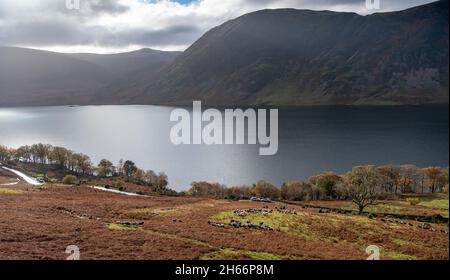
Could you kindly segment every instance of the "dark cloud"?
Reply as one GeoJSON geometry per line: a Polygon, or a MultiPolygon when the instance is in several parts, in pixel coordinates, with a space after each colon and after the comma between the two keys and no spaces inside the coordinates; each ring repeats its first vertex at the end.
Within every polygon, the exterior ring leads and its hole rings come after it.
{"type": "MultiPolygon", "coordinates": [[[[104,24],[97,20],[105,15],[117,16],[126,15],[132,20],[135,10],[131,11],[129,3],[142,0],[129,0],[125,1],[113,0],[81,0],[81,10],[74,11],[66,9],[66,0],[39,0],[32,11],[19,9],[26,7],[26,0],[0,0],[0,45],[13,45],[42,47],[51,46],[69,46],[78,45],[107,47],[126,47],[132,45],[151,46],[185,46],[191,44],[205,32],[214,26],[229,18],[221,17],[227,11],[215,11],[211,9],[210,14],[203,12],[198,14],[194,12],[184,13],[179,11],[188,7],[180,6],[175,14],[167,13],[163,15],[164,22],[160,22],[160,16],[155,19],[149,18],[148,26],[140,24],[127,26],[126,22],[121,22],[120,28],[104,24]],[[18,8],[13,3],[19,3],[23,5],[18,8]]],[[[247,10],[257,10],[275,6],[288,8],[331,9],[337,6],[349,11],[356,11],[365,7],[365,0],[240,0],[247,10]]],[[[382,10],[398,10],[430,2],[432,0],[381,0],[382,10]]],[[[230,16],[240,16],[239,12],[230,16]]]]}
{"type": "Polygon", "coordinates": [[[92,44],[113,47],[125,47],[131,44],[149,46],[155,45],[159,46],[168,45],[183,45],[196,39],[202,31],[197,28],[192,26],[172,26],[162,29],[157,30],[131,29],[124,31],[116,32],[100,27],[91,27],[87,33],[86,28],[75,21],[69,21],[55,20],[53,21],[31,22],[22,22],[12,25],[0,32],[0,45],[29,45],[38,46],[65,45],[88,45],[92,44]]]}
{"type": "Polygon", "coordinates": [[[92,42],[93,37],[91,32],[87,32],[80,26],[70,21],[56,20],[51,21],[25,21],[10,24],[4,27],[0,33],[0,45],[33,45],[37,46],[54,45],[88,44],[92,42]]]}

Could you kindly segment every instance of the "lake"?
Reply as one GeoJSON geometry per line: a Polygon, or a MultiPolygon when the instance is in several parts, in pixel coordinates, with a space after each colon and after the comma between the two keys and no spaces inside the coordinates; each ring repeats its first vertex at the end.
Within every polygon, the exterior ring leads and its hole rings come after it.
{"type": "Polygon", "coordinates": [[[364,164],[414,164],[418,166],[449,166],[449,112],[447,106],[356,107],[315,107],[281,108],[279,112],[279,148],[276,156],[259,156],[259,145],[173,145],[169,138],[170,130],[174,124],[168,118],[174,108],[157,106],[98,106],[64,107],[0,108],[0,145],[15,147],[39,142],[63,146],[89,155],[95,164],[104,157],[116,163],[122,158],[133,160],[141,168],[167,172],[172,189],[186,190],[192,181],[203,180],[231,185],[251,184],[264,179],[279,185],[284,181],[301,180],[325,171],[346,172],[353,166],[364,164]]]}

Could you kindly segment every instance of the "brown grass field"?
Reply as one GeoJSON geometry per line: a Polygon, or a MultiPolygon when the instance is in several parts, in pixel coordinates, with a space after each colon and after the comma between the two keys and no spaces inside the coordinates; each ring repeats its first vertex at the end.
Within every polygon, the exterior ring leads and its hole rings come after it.
{"type": "MultiPolygon", "coordinates": [[[[0,259],[67,259],[65,248],[71,244],[80,247],[81,259],[120,259],[133,260],[137,259],[166,260],[216,259],[263,260],[292,259],[296,260],[313,259],[343,259],[362,260],[368,257],[365,250],[368,245],[377,245],[381,250],[381,259],[448,259],[449,249],[448,224],[431,224],[431,229],[424,229],[421,223],[413,221],[389,222],[362,216],[331,213],[320,213],[314,209],[306,209],[291,204],[284,207],[297,213],[283,213],[276,211],[269,214],[251,214],[241,217],[232,212],[236,209],[242,209],[267,207],[274,210],[284,205],[278,203],[266,204],[244,201],[231,201],[182,197],[149,196],[145,197],[132,197],[95,190],[85,186],[72,187],[60,185],[48,185],[41,187],[34,187],[21,182],[9,186],[17,180],[3,172],[0,176],[0,259]],[[217,227],[208,224],[208,220],[228,224],[231,219],[266,224],[275,231],[263,231],[249,228],[217,227]],[[144,223],[141,225],[122,225],[124,221],[144,223]]],[[[399,201],[380,203],[402,211],[416,211],[420,213],[448,213],[448,209],[436,208],[435,204],[411,206],[399,201]]],[[[352,207],[344,202],[322,202],[333,206],[352,207]]]]}

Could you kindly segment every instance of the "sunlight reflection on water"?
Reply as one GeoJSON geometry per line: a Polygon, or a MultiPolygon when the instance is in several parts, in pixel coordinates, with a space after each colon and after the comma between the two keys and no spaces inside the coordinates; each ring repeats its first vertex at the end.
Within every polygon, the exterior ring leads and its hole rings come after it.
{"type": "Polygon", "coordinates": [[[178,190],[186,189],[192,181],[204,180],[232,185],[251,184],[264,179],[279,185],[286,181],[303,180],[324,171],[348,172],[353,166],[364,164],[414,164],[420,166],[436,165],[447,166],[449,156],[448,107],[348,107],[288,108],[280,109],[279,126],[279,150],[277,155],[266,157],[259,156],[257,145],[188,145],[176,146],[171,143],[169,135],[172,124],[168,119],[173,108],[156,106],[89,106],[71,107],[54,107],[0,108],[0,145],[15,147],[39,142],[63,146],[89,155],[95,164],[104,157],[117,163],[120,158],[133,160],[139,167],[168,173],[170,186],[178,190]]]}

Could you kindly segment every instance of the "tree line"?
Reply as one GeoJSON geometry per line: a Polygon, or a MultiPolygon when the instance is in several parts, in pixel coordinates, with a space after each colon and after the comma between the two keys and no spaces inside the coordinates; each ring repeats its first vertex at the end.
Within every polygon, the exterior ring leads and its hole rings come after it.
{"type": "Polygon", "coordinates": [[[287,182],[278,187],[266,181],[262,181],[250,186],[227,187],[218,183],[198,182],[193,182],[189,190],[184,194],[199,197],[208,197],[232,199],[247,199],[252,197],[269,198],[276,200],[302,201],[325,200],[351,200],[357,205],[360,212],[367,206],[372,204],[378,199],[393,197],[402,194],[448,192],[449,182],[449,168],[431,167],[421,168],[411,165],[396,166],[392,165],[378,166],[368,165],[354,167],[350,172],[340,175],[333,172],[326,172],[312,177],[302,182],[297,181],[287,182]]]}
{"type": "Polygon", "coordinates": [[[28,145],[22,146],[16,149],[0,145],[0,162],[7,163],[12,163],[17,162],[38,164],[45,165],[50,165],[65,171],[69,174],[85,177],[93,176],[103,178],[123,177],[125,181],[152,187],[156,192],[163,193],[169,191],[167,187],[168,183],[168,178],[166,174],[162,172],[158,174],[151,170],[146,170],[140,169],[132,160],[120,160],[116,166],[109,160],[103,159],[95,166],[92,162],[89,156],[84,154],[75,152],[66,148],[52,145],[39,143],[39,144],[28,145]]]}
{"type": "MultiPolygon", "coordinates": [[[[200,182],[193,182],[189,190],[179,194],[197,197],[204,197],[232,199],[248,199],[252,197],[269,198],[276,200],[302,201],[325,200],[351,200],[356,204],[361,212],[367,206],[374,203],[376,199],[392,197],[402,194],[448,192],[449,182],[449,168],[435,167],[420,168],[412,165],[388,165],[380,166],[369,165],[354,167],[350,172],[343,174],[327,172],[311,177],[304,181],[293,181],[284,183],[279,187],[265,181],[260,181],[250,186],[246,185],[229,187],[218,183],[200,182]]],[[[22,146],[16,149],[12,149],[0,145],[0,162],[8,163],[9,161],[51,165],[64,169],[73,174],[81,176],[95,176],[103,178],[109,178],[120,177],[129,182],[152,187],[155,192],[166,194],[175,194],[175,192],[167,188],[169,178],[163,173],[158,174],[151,170],[146,171],[137,167],[133,161],[121,159],[117,165],[106,159],[102,159],[95,167],[88,156],[80,153],[76,153],[66,148],[44,144],[37,144],[29,146],[22,146]]]]}

